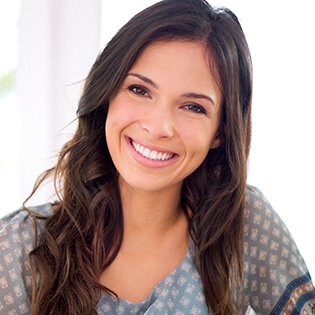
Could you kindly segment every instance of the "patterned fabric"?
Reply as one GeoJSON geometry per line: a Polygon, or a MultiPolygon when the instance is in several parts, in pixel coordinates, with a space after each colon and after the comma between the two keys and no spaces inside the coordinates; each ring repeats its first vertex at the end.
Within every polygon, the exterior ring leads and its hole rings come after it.
{"type": "Polygon", "coordinates": [[[139,303],[134,303],[121,299],[120,300],[120,304],[115,297],[112,297],[104,293],[98,305],[97,310],[99,314],[157,314],[173,314],[177,315],[188,314],[208,314],[207,309],[202,289],[201,280],[192,260],[192,246],[190,246],[185,257],[179,266],[165,278],[157,284],[149,296],[143,301],[139,303]]]}
{"type": "MultiPolygon", "coordinates": [[[[237,302],[239,314],[313,314],[315,307],[315,290],[309,274],[302,258],[286,227],[259,190],[255,188],[248,188],[246,195],[245,222],[245,235],[244,276],[243,291],[237,302]]],[[[28,258],[28,254],[34,247],[33,219],[29,213],[23,210],[19,210],[3,218],[0,222],[0,314],[14,315],[19,314],[28,314],[30,306],[28,298],[32,289],[32,278],[28,258]]],[[[208,314],[200,278],[192,260],[193,248],[191,243],[184,259],[176,269],[158,283],[147,298],[143,301],[135,304],[122,299],[118,300],[115,298],[103,293],[97,307],[98,314],[171,314],[208,314]]],[[[49,215],[52,211],[52,204],[46,204],[32,209],[43,215],[49,215]]],[[[43,222],[39,221],[39,232],[41,232],[43,222]]]]}
{"type": "MultiPolygon", "coordinates": [[[[250,305],[253,310],[258,314],[312,314],[312,309],[315,304],[315,291],[306,266],[286,226],[259,190],[252,187],[247,190],[245,212],[245,235],[244,276],[243,293],[239,302],[242,305],[250,305]]],[[[243,314],[241,310],[238,314],[243,314]]]]}
{"type": "MultiPolygon", "coordinates": [[[[29,313],[29,301],[28,296],[32,290],[32,276],[28,259],[28,254],[34,247],[34,238],[33,222],[28,212],[20,210],[7,216],[0,221],[0,248],[1,252],[0,259],[0,314],[12,315],[29,313]]],[[[50,203],[33,209],[35,211],[44,215],[49,215],[52,211],[52,207],[50,203]]]]}

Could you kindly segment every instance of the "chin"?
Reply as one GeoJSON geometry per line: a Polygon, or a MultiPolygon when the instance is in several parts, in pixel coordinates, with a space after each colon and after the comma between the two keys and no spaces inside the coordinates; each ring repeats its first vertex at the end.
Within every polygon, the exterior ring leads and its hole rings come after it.
{"type": "Polygon", "coordinates": [[[121,189],[125,190],[126,189],[130,189],[135,191],[151,193],[160,192],[168,190],[176,189],[181,188],[182,184],[182,182],[170,183],[162,183],[156,180],[151,178],[146,180],[142,178],[134,178],[130,180],[126,179],[123,179],[121,176],[120,181],[120,185],[121,189]]]}

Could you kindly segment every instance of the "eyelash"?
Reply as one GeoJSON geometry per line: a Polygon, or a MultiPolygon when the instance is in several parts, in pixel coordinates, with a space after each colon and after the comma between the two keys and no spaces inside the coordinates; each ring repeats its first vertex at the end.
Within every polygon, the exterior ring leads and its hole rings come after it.
{"type": "MultiPolygon", "coordinates": [[[[145,97],[149,96],[149,94],[146,89],[146,88],[143,87],[138,85],[132,85],[128,87],[128,90],[135,94],[136,95],[141,97],[145,97]]],[[[190,104],[188,105],[182,106],[190,111],[200,114],[206,114],[206,110],[201,105],[195,104],[190,104]]]]}
{"type": "Polygon", "coordinates": [[[129,86],[128,89],[129,90],[136,95],[141,96],[149,96],[148,92],[147,91],[144,87],[136,85],[131,85],[133,86],[129,86]]]}
{"type": "Polygon", "coordinates": [[[195,112],[199,114],[199,113],[202,114],[206,114],[206,110],[201,105],[195,104],[188,104],[190,105],[185,105],[184,107],[193,112],[195,112]],[[195,109],[192,109],[193,108],[195,109]]]}

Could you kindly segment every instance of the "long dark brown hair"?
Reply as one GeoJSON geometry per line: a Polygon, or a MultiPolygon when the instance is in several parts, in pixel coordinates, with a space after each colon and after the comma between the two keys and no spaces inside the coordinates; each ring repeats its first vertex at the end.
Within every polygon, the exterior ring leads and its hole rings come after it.
{"type": "Polygon", "coordinates": [[[189,219],[191,237],[197,249],[195,260],[201,279],[208,309],[215,314],[234,314],[236,310],[236,295],[240,288],[243,270],[243,217],[247,161],[250,145],[251,123],[250,119],[252,84],[251,59],[244,34],[236,16],[228,9],[213,9],[205,0],[164,0],[139,13],[120,29],[98,57],[87,78],[84,90],[77,109],[78,127],[73,137],[62,149],[56,166],[42,175],[36,183],[32,195],[45,178],[54,174],[56,189],[59,201],[52,215],[45,219],[44,229],[30,257],[34,281],[31,303],[31,314],[87,314],[94,312],[102,291],[114,294],[110,289],[101,285],[98,280],[101,274],[115,258],[120,248],[123,235],[123,220],[117,173],[107,147],[104,128],[110,99],[118,89],[140,52],[151,43],[156,41],[183,40],[197,42],[204,46],[208,52],[209,66],[216,78],[223,96],[222,112],[219,130],[223,143],[219,148],[210,150],[206,158],[197,170],[185,179],[182,187],[181,200],[184,210],[190,209],[192,214],[189,219]]]}

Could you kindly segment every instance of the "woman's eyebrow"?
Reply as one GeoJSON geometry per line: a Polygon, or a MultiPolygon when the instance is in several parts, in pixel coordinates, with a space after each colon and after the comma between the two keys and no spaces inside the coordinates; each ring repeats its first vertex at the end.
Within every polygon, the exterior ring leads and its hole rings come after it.
{"type": "MultiPolygon", "coordinates": [[[[186,93],[182,95],[182,97],[191,98],[201,99],[205,99],[209,101],[214,105],[212,106],[216,106],[215,103],[211,97],[203,94],[196,93],[190,92],[192,93],[186,93]]],[[[155,88],[159,88],[159,86],[150,79],[149,78],[138,73],[133,73],[133,72],[131,73],[127,73],[127,75],[134,76],[147,83],[151,85],[155,88]]]]}
{"type": "Polygon", "coordinates": [[[212,106],[216,106],[216,105],[212,98],[209,96],[203,94],[193,93],[186,93],[182,95],[183,97],[192,98],[201,99],[205,99],[209,101],[214,105],[212,106]]]}
{"type": "Polygon", "coordinates": [[[151,85],[155,88],[159,88],[157,87],[159,86],[150,79],[140,74],[136,73],[127,73],[127,77],[129,75],[137,77],[143,81],[151,85]]]}

